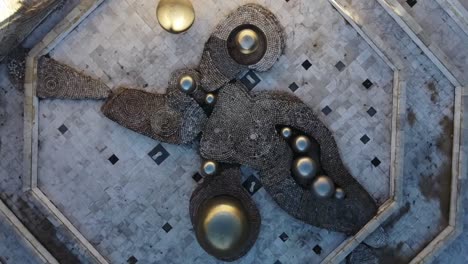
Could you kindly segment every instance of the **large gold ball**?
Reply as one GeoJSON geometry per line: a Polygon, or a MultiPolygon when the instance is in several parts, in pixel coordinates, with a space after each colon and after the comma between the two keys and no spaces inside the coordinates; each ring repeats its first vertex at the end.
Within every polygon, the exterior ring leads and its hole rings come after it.
{"type": "Polygon", "coordinates": [[[192,25],[195,19],[195,12],[192,3],[188,0],[161,0],[158,5],[156,13],[158,21],[162,28],[168,32],[176,34],[184,32],[188,30],[192,25]]]}
{"type": "Polygon", "coordinates": [[[250,29],[243,29],[237,33],[236,38],[235,36],[236,45],[241,53],[246,54],[250,54],[256,51],[258,47],[259,43],[258,35],[254,30],[250,29]]]}
{"type": "Polygon", "coordinates": [[[188,94],[193,92],[196,88],[196,83],[194,79],[192,77],[188,75],[185,75],[181,77],[179,81],[179,89],[183,92],[188,94]]]}
{"type": "Polygon", "coordinates": [[[198,225],[196,228],[196,232],[197,238],[203,242],[202,245],[206,245],[209,252],[218,254],[229,254],[240,249],[247,241],[250,230],[250,227],[247,220],[247,212],[240,202],[236,198],[229,196],[218,196],[207,201],[203,204],[197,217],[198,219],[198,225]]]}
{"type": "Polygon", "coordinates": [[[309,138],[305,136],[298,136],[294,139],[292,147],[295,152],[300,153],[305,153],[310,150],[311,144],[311,142],[309,138]]]}
{"type": "Polygon", "coordinates": [[[293,175],[294,177],[297,182],[304,187],[305,187],[309,186],[312,182],[318,171],[318,166],[316,162],[312,159],[309,157],[303,157],[296,159],[293,163],[293,169],[292,167],[293,175]]]}
{"type": "Polygon", "coordinates": [[[315,180],[313,184],[313,190],[316,195],[320,198],[328,198],[332,196],[335,192],[335,187],[333,182],[330,177],[326,176],[320,176],[315,179],[315,180]]]}

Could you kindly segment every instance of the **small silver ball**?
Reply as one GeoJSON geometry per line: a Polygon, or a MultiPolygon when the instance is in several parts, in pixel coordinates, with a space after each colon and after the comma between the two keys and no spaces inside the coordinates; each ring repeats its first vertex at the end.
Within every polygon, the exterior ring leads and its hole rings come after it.
{"type": "Polygon", "coordinates": [[[298,153],[303,153],[307,152],[310,148],[311,146],[311,142],[309,138],[305,136],[299,136],[294,139],[293,144],[292,146],[294,151],[298,153]]]}
{"type": "Polygon", "coordinates": [[[336,199],[340,199],[340,200],[345,198],[345,193],[343,189],[341,188],[336,188],[335,193],[335,197],[336,199]]]}
{"type": "Polygon", "coordinates": [[[318,176],[314,181],[313,186],[313,190],[316,195],[321,198],[327,198],[331,197],[334,193],[335,191],[335,187],[333,182],[330,177],[326,176],[318,176]]]}
{"type": "Polygon", "coordinates": [[[309,157],[303,157],[296,159],[293,163],[293,169],[292,167],[294,177],[297,182],[304,187],[305,187],[309,186],[312,182],[318,171],[318,167],[316,162],[312,159],[309,157]]]}
{"type": "Polygon", "coordinates": [[[213,175],[217,173],[218,169],[218,164],[216,162],[212,161],[205,161],[203,164],[202,169],[204,174],[207,175],[213,175]]]}
{"type": "Polygon", "coordinates": [[[181,77],[179,81],[179,87],[181,91],[188,94],[193,92],[196,88],[196,84],[194,80],[191,76],[187,75],[185,75],[181,77]]]}
{"type": "Polygon", "coordinates": [[[205,102],[210,105],[214,104],[216,101],[216,96],[214,94],[210,93],[208,93],[205,98],[205,102]]]}
{"type": "Polygon", "coordinates": [[[288,127],[285,127],[281,129],[281,136],[285,139],[289,139],[291,137],[293,132],[292,133],[292,129],[288,127]]]}

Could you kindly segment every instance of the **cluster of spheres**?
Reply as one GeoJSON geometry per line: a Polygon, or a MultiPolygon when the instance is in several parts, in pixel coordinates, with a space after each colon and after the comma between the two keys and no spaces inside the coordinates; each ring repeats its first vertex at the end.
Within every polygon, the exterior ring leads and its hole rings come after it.
{"type": "MultiPolygon", "coordinates": [[[[197,88],[197,84],[191,75],[183,75],[179,80],[179,89],[184,93],[188,94],[192,94],[197,88]]],[[[216,96],[212,93],[207,93],[205,97],[205,103],[209,105],[214,105],[216,101],[216,96]]]]}
{"type": "Polygon", "coordinates": [[[290,127],[285,127],[281,129],[281,136],[288,141],[295,154],[295,158],[292,164],[292,173],[294,178],[298,184],[307,189],[311,189],[318,198],[329,198],[333,196],[337,199],[344,199],[345,195],[344,191],[341,187],[336,187],[332,179],[326,175],[322,175],[318,158],[318,151],[312,143],[310,138],[304,135],[297,135],[290,127]]]}

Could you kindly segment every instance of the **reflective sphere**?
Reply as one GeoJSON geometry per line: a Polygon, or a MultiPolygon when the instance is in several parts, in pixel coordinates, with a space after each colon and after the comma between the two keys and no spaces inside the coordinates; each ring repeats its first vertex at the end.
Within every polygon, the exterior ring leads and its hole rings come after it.
{"type": "Polygon", "coordinates": [[[197,238],[203,242],[200,244],[207,246],[207,251],[211,252],[215,252],[219,254],[228,254],[234,251],[238,251],[247,241],[250,228],[247,218],[247,213],[245,209],[239,201],[233,197],[229,196],[218,196],[207,201],[203,204],[197,217],[198,219],[198,225],[196,229],[197,238]]]}
{"type": "Polygon", "coordinates": [[[236,45],[241,53],[246,54],[250,54],[256,51],[258,47],[259,42],[258,37],[258,35],[254,30],[250,29],[243,29],[237,33],[236,38],[235,36],[236,45]]]}
{"type": "Polygon", "coordinates": [[[321,198],[328,198],[332,196],[334,194],[335,190],[334,184],[332,180],[327,176],[318,176],[314,181],[313,186],[313,190],[316,195],[321,198]]]}
{"type": "Polygon", "coordinates": [[[205,161],[203,164],[202,169],[204,174],[207,175],[212,175],[216,174],[218,170],[218,166],[216,162],[212,161],[205,161]]]}
{"type": "Polygon", "coordinates": [[[182,92],[187,93],[192,93],[196,88],[196,83],[192,77],[188,75],[184,75],[186,76],[182,76],[179,81],[179,87],[182,92]]]}
{"type": "Polygon", "coordinates": [[[157,7],[156,13],[158,21],[162,28],[168,32],[177,34],[184,32],[189,29],[192,25],[195,19],[195,12],[192,3],[188,0],[161,0],[157,7]]]}
{"type": "Polygon", "coordinates": [[[305,187],[311,184],[318,171],[318,167],[316,162],[312,159],[309,157],[303,157],[296,159],[293,163],[293,169],[292,167],[294,177],[297,182],[304,187],[305,187]]]}
{"type": "Polygon", "coordinates": [[[345,193],[343,189],[341,188],[336,188],[335,193],[335,198],[338,199],[344,199],[345,197],[345,193]]]}
{"type": "Polygon", "coordinates": [[[205,98],[205,102],[210,105],[214,104],[216,101],[216,96],[214,94],[210,93],[208,93],[205,98]]]}
{"type": "Polygon", "coordinates": [[[305,136],[299,136],[294,139],[294,141],[292,147],[294,151],[299,153],[303,153],[307,152],[310,148],[311,144],[311,142],[309,138],[305,136]]]}
{"type": "Polygon", "coordinates": [[[285,139],[289,139],[291,137],[293,132],[292,133],[292,129],[288,127],[285,127],[281,129],[281,136],[285,139]]]}

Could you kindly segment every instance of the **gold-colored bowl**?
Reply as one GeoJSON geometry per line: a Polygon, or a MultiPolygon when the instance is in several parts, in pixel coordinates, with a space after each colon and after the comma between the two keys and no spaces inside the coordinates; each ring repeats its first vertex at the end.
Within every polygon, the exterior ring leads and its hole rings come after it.
{"type": "Polygon", "coordinates": [[[245,245],[248,241],[250,226],[247,220],[247,212],[240,202],[236,198],[229,196],[218,196],[206,201],[202,207],[198,215],[198,223],[196,234],[201,244],[205,246],[207,251],[215,255],[228,256],[234,252],[236,252],[245,245]]]}
{"type": "Polygon", "coordinates": [[[171,33],[178,34],[186,31],[193,25],[195,18],[195,12],[192,3],[188,0],[161,0],[157,7],[156,13],[158,21],[162,28],[171,33]]]}

